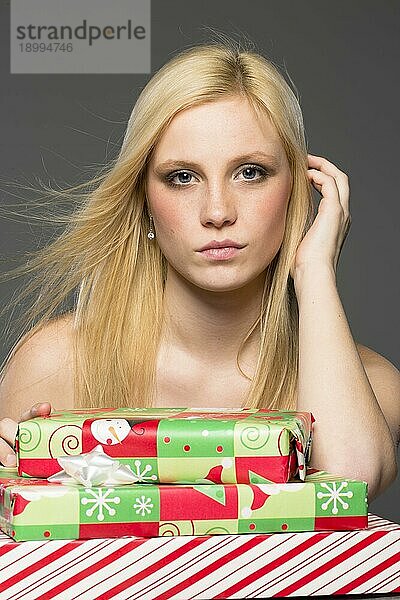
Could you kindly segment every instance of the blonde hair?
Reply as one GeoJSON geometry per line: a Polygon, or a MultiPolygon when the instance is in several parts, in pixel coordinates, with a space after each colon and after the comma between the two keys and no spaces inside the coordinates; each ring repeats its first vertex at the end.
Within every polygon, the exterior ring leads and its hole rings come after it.
{"type": "Polygon", "coordinates": [[[311,193],[307,178],[307,153],[302,115],[297,97],[273,63],[256,52],[226,38],[222,41],[190,47],[176,55],[157,71],[141,92],[131,114],[119,155],[97,176],[83,184],[60,191],[47,190],[52,197],[77,200],[77,208],[68,217],[58,216],[53,221],[67,223],[64,232],[44,248],[32,253],[33,259],[11,272],[18,276],[36,271],[36,276],[20,295],[19,301],[38,290],[38,297],[25,313],[25,336],[18,341],[1,367],[3,376],[9,360],[25,340],[56,315],[68,295],[75,292],[74,345],[75,407],[153,406],[154,402],[156,361],[163,318],[163,293],[167,271],[167,263],[157,244],[148,240],[149,219],[145,194],[146,169],[153,149],[173,118],[178,112],[205,102],[212,102],[227,96],[244,96],[261,119],[268,115],[277,130],[286,153],[292,174],[292,187],[282,245],[267,269],[259,316],[242,342],[237,358],[239,368],[239,356],[252,332],[258,327],[260,335],[260,350],[255,372],[242,406],[295,410],[298,378],[298,307],[290,271],[297,247],[312,222],[313,207],[311,193]],[[87,186],[87,192],[74,193],[87,186]]]}

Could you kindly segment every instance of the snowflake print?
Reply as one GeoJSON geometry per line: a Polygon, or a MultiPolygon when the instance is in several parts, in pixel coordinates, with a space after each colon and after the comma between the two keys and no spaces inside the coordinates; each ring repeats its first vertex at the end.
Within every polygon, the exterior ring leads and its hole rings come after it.
{"type": "Polygon", "coordinates": [[[89,488],[84,491],[91,496],[90,498],[83,497],[80,502],[84,505],[92,504],[92,506],[86,510],[86,515],[89,517],[93,516],[94,512],[98,509],[97,521],[104,521],[104,508],[110,516],[114,516],[116,514],[116,510],[108,505],[110,504],[114,504],[116,505],[120,503],[120,497],[116,496],[113,498],[108,497],[115,490],[111,488],[104,490],[102,488],[98,488],[98,492],[94,489],[89,488]]]}
{"type": "Polygon", "coordinates": [[[141,470],[142,461],[138,459],[134,461],[135,466],[135,470],[134,474],[137,478],[138,483],[139,482],[146,482],[146,480],[150,480],[154,481],[157,480],[157,476],[155,474],[149,475],[145,475],[148,471],[152,470],[152,466],[148,464],[145,465],[142,471],[141,470]]]}
{"type": "Polygon", "coordinates": [[[136,509],[136,514],[141,514],[141,516],[145,516],[146,513],[149,514],[152,512],[151,508],[155,508],[149,497],[147,499],[143,494],[140,498],[136,498],[136,502],[133,506],[134,509],[136,509]]]}
{"type": "Polygon", "coordinates": [[[352,491],[343,492],[342,489],[348,486],[348,482],[340,482],[340,487],[337,488],[337,482],[332,482],[332,484],[326,483],[320,483],[320,486],[324,488],[329,491],[327,493],[319,492],[317,494],[317,499],[327,498],[327,501],[322,503],[321,506],[322,510],[326,510],[333,501],[332,514],[338,514],[338,502],[345,511],[349,508],[349,503],[345,502],[341,497],[350,498],[354,497],[352,491]]]}

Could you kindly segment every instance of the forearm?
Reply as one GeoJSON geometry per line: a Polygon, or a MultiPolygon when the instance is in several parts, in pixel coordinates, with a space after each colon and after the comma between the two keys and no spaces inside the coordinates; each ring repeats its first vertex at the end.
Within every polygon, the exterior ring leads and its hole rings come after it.
{"type": "Polygon", "coordinates": [[[354,342],[336,286],[336,279],[333,270],[321,268],[312,273],[305,271],[296,277],[295,286],[299,309],[299,360],[298,411],[311,411],[316,419],[311,460],[312,466],[335,473],[364,480],[369,483],[369,499],[371,500],[381,492],[392,478],[396,463],[395,451],[390,431],[368,379],[354,342]]]}

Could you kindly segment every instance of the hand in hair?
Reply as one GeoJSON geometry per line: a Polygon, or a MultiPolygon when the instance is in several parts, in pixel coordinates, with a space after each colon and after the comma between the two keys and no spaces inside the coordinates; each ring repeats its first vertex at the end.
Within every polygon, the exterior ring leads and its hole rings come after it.
{"type": "Polygon", "coordinates": [[[306,270],[324,268],[328,267],[336,274],[337,265],[342,247],[347,236],[351,223],[351,217],[349,211],[349,183],[348,176],[331,162],[322,157],[308,154],[308,160],[310,167],[307,172],[310,183],[322,196],[318,208],[317,214],[311,226],[297,248],[295,259],[290,271],[295,283],[306,270]]]}
{"type": "Polygon", "coordinates": [[[23,422],[30,419],[41,416],[48,416],[51,412],[51,405],[47,402],[34,404],[29,410],[24,412],[18,422],[15,421],[9,418],[3,418],[0,422],[0,465],[8,467],[16,467],[16,455],[14,449],[15,439],[19,422],[23,422]]]}

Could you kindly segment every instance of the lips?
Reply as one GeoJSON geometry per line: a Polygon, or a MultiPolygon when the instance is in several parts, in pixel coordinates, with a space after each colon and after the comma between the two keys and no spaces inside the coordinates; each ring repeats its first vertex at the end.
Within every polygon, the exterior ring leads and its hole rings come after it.
{"type": "Polygon", "coordinates": [[[213,240],[198,250],[200,252],[211,249],[226,248],[239,248],[239,249],[244,247],[244,245],[229,239],[226,239],[221,241],[213,240]]]}

